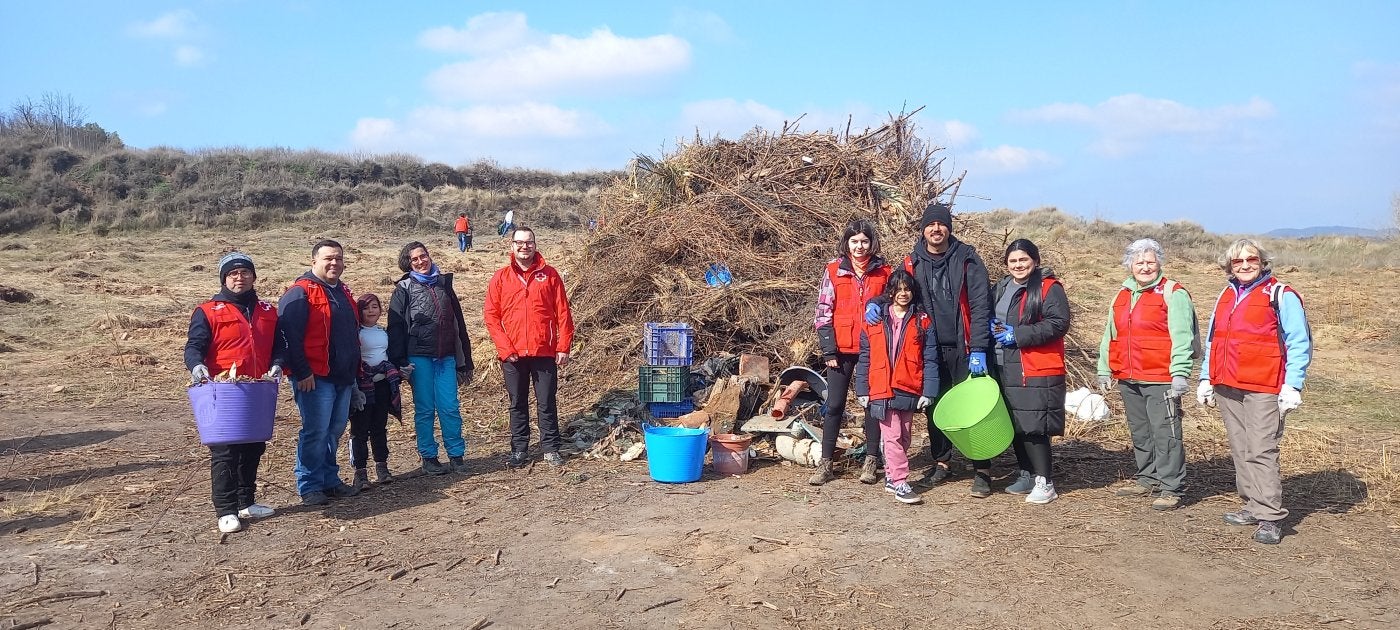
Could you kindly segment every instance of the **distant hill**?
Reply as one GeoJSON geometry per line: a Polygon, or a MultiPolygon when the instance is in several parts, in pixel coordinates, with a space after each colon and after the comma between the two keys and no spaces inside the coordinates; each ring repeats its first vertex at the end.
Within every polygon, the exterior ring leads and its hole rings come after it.
{"type": "Polygon", "coordinates": [[[1315,226],[1303,228],[1282,228],[1269,231],[1264,235],[1279,238],[1304,238],[1316,236],[1356,236],[1366,238],[1387,238],[1394,235],[1393,230],[1381,230],[1344,226],[1315,226]]]}

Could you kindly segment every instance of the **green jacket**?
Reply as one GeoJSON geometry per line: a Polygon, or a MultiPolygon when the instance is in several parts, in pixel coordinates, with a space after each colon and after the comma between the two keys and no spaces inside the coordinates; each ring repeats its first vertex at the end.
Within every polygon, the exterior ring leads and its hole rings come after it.
{"type": "MultiPolygon", "coordinates": [[[[1194,305],[1188,292],[1178,284],[1178,289],[1171,292],[1166,298],[1168,327],[1172,342],[1170,371],[1173,376],[1189,377],[1193,367],[1192,348],[1196,333],[1194,328],[1195,316],[1194,305]]],[[[1112,302],[1110,302],[1105,329],[1100,343],[1097,370],[1098,376],[1111,376],[1108,358],[1110,341],[1116,337],[1116,331],[1112,309],[1112,302]]],[[[1156,285],[1161,278],[1160,271],[1158,277],[1145,286],[1139,286],[1134,278],[1128,277],[1121,286],[1131,291],[1130,307],[1135,306],[1144,291],[1156,285]]]]}

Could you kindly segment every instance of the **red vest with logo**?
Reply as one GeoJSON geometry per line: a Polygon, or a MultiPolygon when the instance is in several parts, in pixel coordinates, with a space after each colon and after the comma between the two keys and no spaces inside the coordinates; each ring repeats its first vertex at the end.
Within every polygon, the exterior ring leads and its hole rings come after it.
{"type": "Polygon", "coordinates": [[[828,262],[826,273],[834,291],[832,324],[839,353],[857,354],[859,350],[859,332],[864,323],[864,313],[868,300],[883,293],[891,272],[887,265],[881,264],[868,270],[863,278],[858,278],[852,273],[840,273],[841,258],[828,262]]]}
{"type": "MultiPolygon", "coordinates": [[[[1276,394],[1281,390],[1285,374],[1286,353],[1281,338],[1277,312],[1270,298],[1278,279],[1271,277],[1250,289],[1247,295],[1236,303],[1237,289],[1233,284],[1227,287],[1219,297],[1214,311],[1214,323],[1210,334],[1211,344],[1209,374],[1212,384],[1221,384],[1247,391],[1276,394]]],[[[1285,285],[1282,290],[1296,293],[1285,285]]]]}
{"type": "MultiPolygon", "coordinates": [[[[1019,348],[1022,366],[1023,378],[1051,376],[1060,376],[1066,374],[1064,358],[1064,337],[1060,337],[1045,343],[1035,346],[1019,348]]],[[[1042,278],[1041,293],[1041,299],[1042,305],[1052,286],[1060,282],[1055,278],[1042,278]]],[[[1023,297],[1020,304],[1019,319],[1024,317],[1026,299],[1023,297]]]]}
{"type": "Polygon", "coordinates": [[[886,318],[873,325],[864,325],[869,347],[869,366],[868,370],[869,396],[872,400],[893,399],[895,389],[918,396],[922,394],[924,370],[923,354],[924,337],[933,320],[925,313],[910,311],[902,322],[904,329],[897,357],[892,360],[889,354],[889,341],[885,327],[886,318]]]}
{"type": "Polygon", "coordinates": [[[1132,304],[1132,292],[1125,287],[1120,290],[1113,305],[1113,318],[1116,334],[1109,344],[1109,365],[1114,379],[1161,383],[1169,382],[1173,379],[1170,371],[1173,344],[1169,328],[1166,297],[1171,292],[1182,288],[1180,284],[1163,276],[1153,288],[1142,292],[1136,303],[1132,304]]]}
{"type": "MultiPolygon", "coordinates": [[[[307,297],[309,309],[303,344],[304,352],[313,374],[317,376],[329,376],[329,351],[332,310],[324,285],[303,277],[294,283],[303,289],[307,297]]],[[[342,281],[337,288],[341,291],[354,312],[355,320],[359,321],[358,308],[349,287],[342,281]]]]}
{"type": "Polygon", "coordinates": [[[248,321],[243,312],[238,306],[229,302],[212,300],[199,306],[209,323],[212,338],[204,358],[204,363],[212,375],[221,374],[236,365],[238,375],[257,378],[268,372],[271,367],[271,356],[274,341],[276,337],[277,313],[273,305],[259,300],[252,309],[252,322],[248,321]]]}

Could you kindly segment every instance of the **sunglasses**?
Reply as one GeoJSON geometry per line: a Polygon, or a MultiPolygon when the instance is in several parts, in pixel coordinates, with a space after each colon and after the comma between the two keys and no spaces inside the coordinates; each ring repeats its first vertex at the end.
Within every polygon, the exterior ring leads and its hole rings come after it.
{"type": "Polygon", "coordinates": [[[1261,263],[1261,258],[1257,256],[1249,256],[1243,259],[1239,258],[1231,259],[1231,266],[1238,266],[1247,262],[1252,265],[1257,265],[1261,263]]]}

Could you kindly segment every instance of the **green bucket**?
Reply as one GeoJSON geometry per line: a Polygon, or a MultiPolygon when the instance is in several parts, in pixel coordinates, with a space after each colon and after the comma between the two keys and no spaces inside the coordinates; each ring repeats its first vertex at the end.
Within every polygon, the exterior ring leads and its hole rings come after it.
{"type": "Polygon", "coordinates": [[[972,460],[989,460],[1004,452],[1011,444],[1014,434],[1014,429],[997,381],[990,377],[971,377],[956,385],[940,398],[934,412],[933,419],[935,424],[964,456],[972,460]]]}

